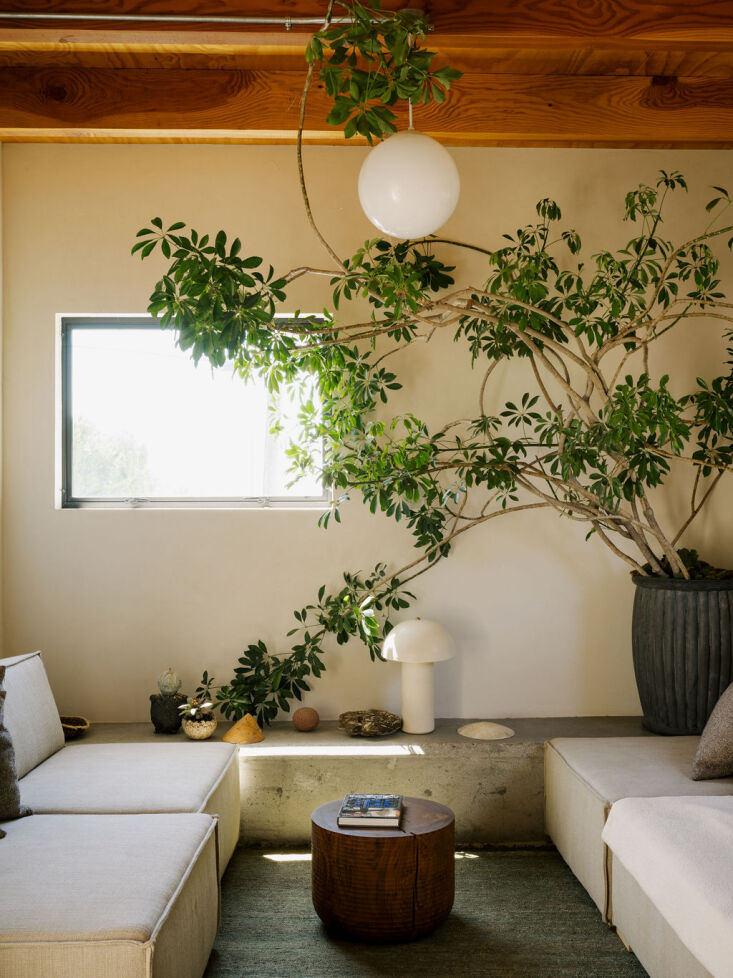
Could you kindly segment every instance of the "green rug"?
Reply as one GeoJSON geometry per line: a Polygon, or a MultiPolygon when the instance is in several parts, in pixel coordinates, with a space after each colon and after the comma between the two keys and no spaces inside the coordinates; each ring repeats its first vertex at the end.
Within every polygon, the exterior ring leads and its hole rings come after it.
{"type": "Polygon", "coordinates": [[[459,854],[456,863],[456,899],[451,916],[432,935],[411,943],[376,947],[328,936],[313,909],[310,896],[310,862],[294,852],[283,852],[284,861],[267,858],[279,854],[260,850],[241,849],[236,852],[224,878],[222,888],[222,926],[204,978],[388,978],[591,978],[642,978],[646,973],[633,954],[627,952],[613,931],[603,923],[594,904],[555,850],[479,851],[459,854]]]}

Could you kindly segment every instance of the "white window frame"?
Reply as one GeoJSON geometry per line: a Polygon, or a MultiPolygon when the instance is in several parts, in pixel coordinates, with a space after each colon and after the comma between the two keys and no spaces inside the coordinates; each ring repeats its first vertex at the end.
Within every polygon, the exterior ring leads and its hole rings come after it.
{"type": "MultiPolygon", "coordinates": [[[[243,497],[112,497],[107,498],[76,497],[71,494],[72,450],[72,434],[73,425],[70,394],[73,381],[72,375],[70,334],[76,329],[92,329],[100,326],[146,328],[162,328],[150,315],[72,314],[58,314],[56,318],[56,368],[57,386],[56,409],[56,508],[66,510],[97,509],[323,509],[329,505],[333,494],[324,487],[321,497],[273,496],[243,497]]],[[[293,317],[277,315],[278,319],[288,321],[293,317]]]]}

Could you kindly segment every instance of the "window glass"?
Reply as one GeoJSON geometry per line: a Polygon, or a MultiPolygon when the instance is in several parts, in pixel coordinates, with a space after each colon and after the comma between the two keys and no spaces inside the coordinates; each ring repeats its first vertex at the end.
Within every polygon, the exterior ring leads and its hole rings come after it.
{"type": "Polygon", "coordinates": [[[289,486],[288,461],[285,451],[295,431],[296,404],[284,394],[278,406],[283,431],[276,436],[269,431],[274,421],[271,397],[258,377],[246,383],[229,366],[213,369],[203,360],[196,366],[189,353],[177,348],[173,331],[163,330],[153,321],[143,326],[101,322],[64,325],[64,368],[63,373],[66,503],[89,500],[322,500],[325,496],[318,476],[310,475],[289,486]]]}

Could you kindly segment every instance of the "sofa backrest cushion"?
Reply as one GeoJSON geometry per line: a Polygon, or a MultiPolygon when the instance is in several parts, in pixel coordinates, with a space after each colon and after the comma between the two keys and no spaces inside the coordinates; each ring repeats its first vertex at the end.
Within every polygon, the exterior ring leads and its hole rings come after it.
{"type": "Polygon", "coordinates": [[[51,755],[64,746],[64,736],[58,712],[41,657],[41,653],[37,652],[0,660],[0,665],[5,667],[4,687],[6,692],[4,723],[12,741],[18,777],[22,777],[51,755]]]}
{"type": "MultiPolygon", "coordinates": [[[[4,705],[6,694],[3,684],[5,667],[0,664],[0,821],[17,818],[30,813],[28,809],[21,805],[13,746],[10,737],[3,723],[4,705]]],[[[6,834],[0,828],[0,839],[6,834]]]]}

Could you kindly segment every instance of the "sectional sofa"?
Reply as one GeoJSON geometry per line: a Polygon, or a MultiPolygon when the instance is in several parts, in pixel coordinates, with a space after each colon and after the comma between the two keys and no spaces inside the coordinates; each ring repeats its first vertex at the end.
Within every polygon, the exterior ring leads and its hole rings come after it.
{"type": "Polygon", "coordinates": [[[591,895],[606,921],[613,926],[653,978],[733,978],[733,777],[699,782],[690,778],[699,738],[650,736],[626,738],[563,738],[548,742],[545,753],[546,830],[574,873],[591,895]]]}
{"type": "MultiPolygon", "coordinates": [[[[5,723],[14,743],[22,801],[34,814],[0,824],[7,834],[0,842],[0,978],[202,978],[216,934],[219,914],[219,880],[238,841],[240,809],[237,747],[223,743],[81,744],[66,746],[56,707],[39,652],[0,661],[5,668],[5,723]]],[[[696,782],[689,776],[699,737],[644,737],[622,738],[560,738],[547,743],[545,753],[546,830],[603,915],[636,954],[652,978],[733,978],[733,778],[696,782]]]]}
{"type": "Polygon", "coordinates": [[[240,813],[238,751],[235,745],[212,743],[67,745],[40,653],[0,660],[5,667],[5,725],[13,741],[22,803],[34,814],[0,824],[7,834],[0,842],[0,978],[202,978],[219,922],[219,881],[238,841],[240,813]]]}

